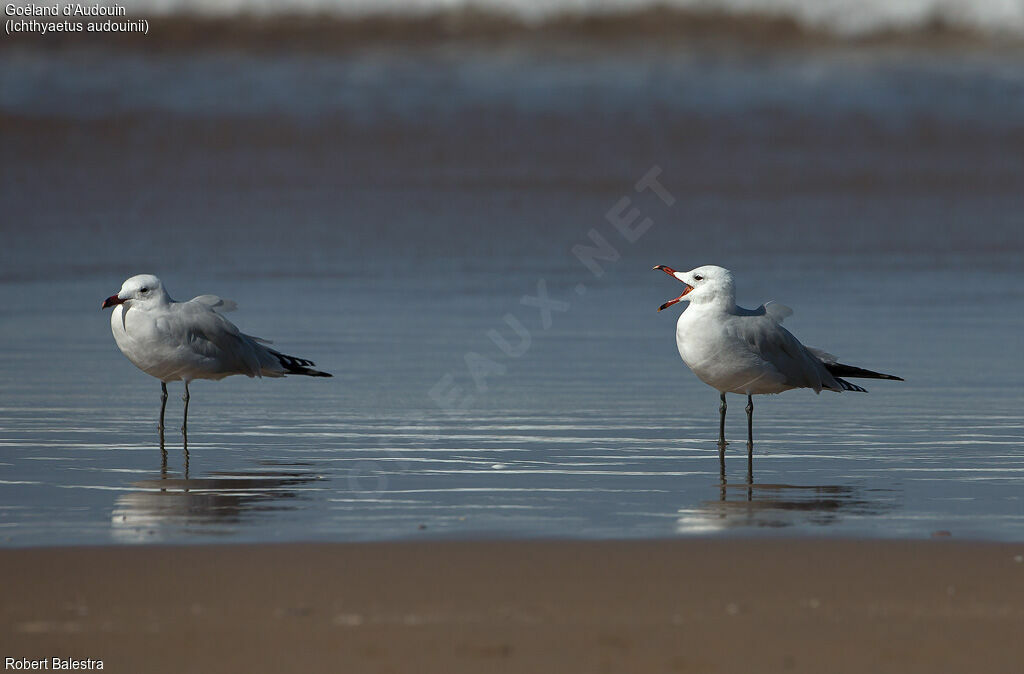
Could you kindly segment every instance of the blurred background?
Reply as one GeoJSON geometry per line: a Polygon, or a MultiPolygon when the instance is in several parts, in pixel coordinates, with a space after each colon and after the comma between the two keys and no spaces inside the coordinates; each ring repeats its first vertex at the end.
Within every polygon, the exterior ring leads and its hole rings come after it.
{"type": "MultiPolygon", "coordinates": [[[[1024,173],[1024,3],[1007,0],[659,0],[281,1],[128,1],[124,20],[149,20],[149,33],[14,34],[0,40],[0,287],[6,300],[0,310],[0,526],[13,544],[147,539],[191,540],[202,531],[244,538],[387,538],[428,533],[623,536],[779,528],[861,535],[919,536],[944,528],[984,537],[1019,538],[1024,532],[1021,366],[1024,173]],[[761,401],[755,414],[757,481],[777,489],[733,497],[720,485],[715,441],[718,398],[679,361],[672,334],[676,311],[654,312],[679,291],[653,264],[686,269],[710,262],[734,270],[741,305],[780,300],[797,311],[786,325],[801,339],[861,366],[906,376],[906,384],[874,383],[869,397],[793,392],[761,401]],[[334,381],[229,381],[192,387],[190,476],[180,455],[161,468],[154,429],[159,387],[118,353],[99,305],[131,274],[157,273],[176,300],[211,292],[239,301],[238,325],[336,374],[334,381]],[[152,500],[155,479],[253,477],[283,499],[152,500]],[[632,242],[609,221],[632,211],[652,223],[632,242]],[[521,343],[508,314],[531,335],[524,354],[509,357],[489,333],[521,343]],[[538,296],[539,285],[559,306],[546,318],[524,296],[538,296]],[[579,258],[604,241],[599,276],[579,258]],[[636,186],[654,174],[664,193],[636,186]]],[[[738,442],[726,481],[744,481],[738,442]]],[[[735,404],[729,426],[742,438],[742,404],[735,404]]]]}

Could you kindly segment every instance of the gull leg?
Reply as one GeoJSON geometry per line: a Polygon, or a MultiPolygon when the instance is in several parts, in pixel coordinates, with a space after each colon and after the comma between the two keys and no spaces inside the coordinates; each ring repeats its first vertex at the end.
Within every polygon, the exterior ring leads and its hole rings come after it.
{"type": "Polygon", "coordinates": [[[719,442],[720,448],[724,450],[726,444],[725,435],[725,420],[727,408],[726,395],[723,391],[721,394],[720,413],[720,438],[719,442]]]}
{"type": "Polygon", "coordinates": [[[182,424],[181,430],[182,434],[187,436],[187,419],[190,396],[189,391],[189,383],[186,379],[184,386],[184,393],[182,398],[184,403],[183,426],[182,424]]]}
{"type": "Polygon", "coordinates": [[[745,408],[747,413],[748,437],[747,449],[748,459],[748,463],[747,480],[750,485],[753,481],[753,473],[752,469],[753,455],[752,417],[754,407],[752,401],[752,396],[748,394],[748,402],[745,408]]]}
{"type": "Polygon", "coordinates": [[[754,408],[751,395],[748,395],[748,402],[745,408],[747,414],[748,428],[748,445],[752,446],[753,442],[752,427],[752,416],[754,408]]]}
{"type": "MultiPolygon", "coordinates": [[[[185,424],[183,424],[182,431],[183,442],[184,472],[184,478],[187,482],[189,478],[189,471],[190,453],[188,448],[187,427],[187,419],[185,424]]],[[[185,405],[187,417],[187,407],[188,403],[186,398],[185,405]]],[[[187,487],[185,491],[188,491],[187,487]]]]}
{"type": "Polygon", "coordinates": [[[161,382],[161,406],[158,427],[161,439],[161,446],[163,443],[163,438],[165,411],[166,403],[168,396],[167,390],[165,382],[161,382]]]}
{"type": "Polygon", "coordinates": [[[720,500],[726,501],[726,473],[725,454],[726,444],[724,436],[725,420],[725,415],[727,407],[725,393],[721,393],[720,414],[720,439],[718,445],[720,469],[720,500]]]}

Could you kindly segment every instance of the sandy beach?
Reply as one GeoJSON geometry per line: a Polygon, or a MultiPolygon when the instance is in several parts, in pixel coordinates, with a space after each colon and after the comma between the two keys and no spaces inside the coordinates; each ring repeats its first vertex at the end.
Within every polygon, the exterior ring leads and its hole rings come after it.
{"type": "Polygon", "coordinates": [[[586,673],[1022,674],[1024,662],[1024,402],[1019,375],[1023,343],[1024,10],[1012,2],[957,0],[703,2],[539,0],[393,3],[396,12],[366,14],[355,0],[138,1],[124,20],[152,22],[150,33],[18,33],[0,42],[1,228],[0,307],[0,656],[6,671],[88,669],[111,672],[586,673]],[[729,398],[726,465],[718,463],[719,396],[679,360],[672,312],[657,308],[680,290],[653,265],[690,269],[706,263],[734,270],[740,306],[776,301],[795,309],[785,326],[805,344],[907,381],[870,383],[871,394],[758,396],[753,457],[748,469],[743,397],[729,398]],[[172,381],[165,442],[156,432],[161,388],[120,353],[100,304],[135,273],[157,274],[176,300],[211,293],[239,304],[229,320],[336,375],[329,381],[235,377],[193,386],[188,441],[180,435],[183,387],[172,381]]]}
{"type": "Polygon", "coordinates": [[[600,542],[518,541],[110,548],[39,548],[0,551],[0,569],[7,580],[2,615],[3,657],[101,659],[107,672],[247,671],[466,672],[661,672],[1019,672],[1024,656],[1024,546],[1018,544],[780,540],[690,540],[686,541],[600,542]]]}

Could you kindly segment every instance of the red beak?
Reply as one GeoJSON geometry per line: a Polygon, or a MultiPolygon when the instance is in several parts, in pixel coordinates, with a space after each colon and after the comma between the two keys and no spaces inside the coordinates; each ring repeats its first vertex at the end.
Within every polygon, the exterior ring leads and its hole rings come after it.
{"type": "MultiPolygon", "coordinates": [[[[659,312],[681,301],[689,292],[693,290],[693,287],[684,282],[685,288],[679,296],[661,305],[658,310],[659,312]]],[[[671,268],[663,265],[656,265],[652,270],[662,270],[667,274],[679,280],[675,275],[677,271],[671,268]]]]}
{"type": "Polygon", "coordinates": [[[105,299],[101,307],[101,310],[118,305],[119,304],[123,304],[126,300],[120,298],[115,294],[105,299]]]}

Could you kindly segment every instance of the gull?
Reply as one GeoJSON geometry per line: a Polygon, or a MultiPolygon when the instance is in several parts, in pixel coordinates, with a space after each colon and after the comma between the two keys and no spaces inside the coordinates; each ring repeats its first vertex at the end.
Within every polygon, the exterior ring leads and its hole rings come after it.
{"type": "Polygon", "coordinates": [[[238,328],[219,313],[235,310],[237,304],[213,295],[201,295],[185,302],[177,302],[171,299],[159,278],[148,273],[127,278],[118,293],[104,300],[101,309],[114,307],[111,317],[111,329],[118,348],[138,368],[161,381],[161,403],[159,427],[162,436],[167,395],[167,382],[180,380],[184,382],[184,411],[182,433],[186,433],[190,382],[196,379],[219,380],[227,376],[239,374],[251,377],[281,377],[292,374],[320,377],[332,377],[327,373],[312,369],[312,361],[283,354],[267,347],[268,341],[241,333],[238,328]]]}
{"type": "Polygon", "coordinates": [[[752,310],[736,306],[734,280],[731,271],[711,264],[682,273],[661,264],[652,269],[662,271],[686,285],[682,293],[659,307],[658,312],[683,300],[690,303],[677,320],[676,333],[677,348],[683,361],[702,381],[720,392],[720,448],[725,446],[726,392],[747,395],[748,457],[753,445],[752,419],[753,409],[752,395],[777,393],[796,388],[811,388],[818,394],[821,390],[867,392],[864,388],[848,382],[841,377],[904,380],[899,377],[839,363],[836,357],[821,350],[806,346],[780,324],[793,310],[772,301],[752,310]]]}

